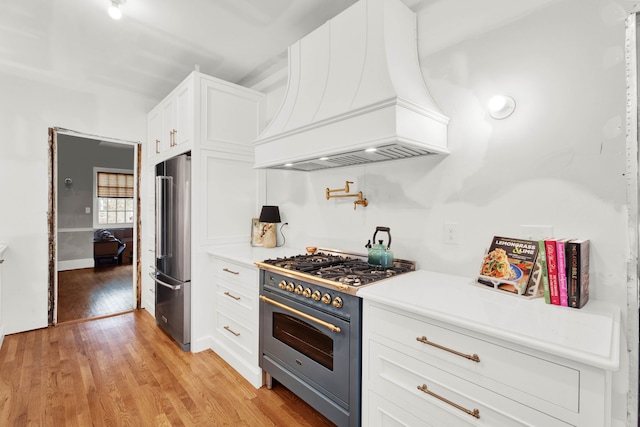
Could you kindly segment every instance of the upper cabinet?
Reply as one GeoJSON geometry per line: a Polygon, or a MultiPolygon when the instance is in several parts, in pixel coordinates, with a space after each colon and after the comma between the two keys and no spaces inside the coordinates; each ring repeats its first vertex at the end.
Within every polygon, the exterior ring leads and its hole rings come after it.
{"type": "Polygon", "coordinates": [[[147,150],[150,163],[154,163],[194,149],[207,149],[253,159],[253,144],[264,124],[264,94],[194,71],[147,115],[147,150]]]}
{"type": "Polygon", "coordinates": [[[203,148],[230,153],[243,154],[253,158],[253,143],[263,127],[264,121],[264,94],[251,90],[211,77],[203,76],[200,81],[201,144],[203,148]]]}
{"type": "Polygon", "coordinates": [[[194,117],[193,113],[194,107],[194,87],[195,77],[192,73],[156,107],[147,115],[147,148],[149,159],[159,161],[179,153],[188,151],[192,148],[194,129],[194,117]]]}

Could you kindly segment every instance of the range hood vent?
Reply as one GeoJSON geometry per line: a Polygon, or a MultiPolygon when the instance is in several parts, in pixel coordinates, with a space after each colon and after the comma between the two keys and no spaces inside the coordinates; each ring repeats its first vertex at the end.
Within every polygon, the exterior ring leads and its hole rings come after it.
{"type": "Polygon", "coordinates": [[[447,154],[447,127],[449,119],[442,114],[430,95],[423,80],[417,54],[416,15],[400,0],[361,0],[289,48],[289,80],[282,105],[269,125],[255,143],[255,168],[282,168],[308,171],[434,154],[447,154]]]}

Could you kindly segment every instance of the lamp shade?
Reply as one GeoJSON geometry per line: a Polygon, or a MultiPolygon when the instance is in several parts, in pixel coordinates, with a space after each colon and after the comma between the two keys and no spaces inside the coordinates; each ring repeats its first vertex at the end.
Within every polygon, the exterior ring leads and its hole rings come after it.
{"type": "Polygon", "coordinates": [[[272,206],[266,205],[262,207],[259,219],[260,222],[269,223],[280,223],[281,221],[279,210],[278,206],[272,206]]]}

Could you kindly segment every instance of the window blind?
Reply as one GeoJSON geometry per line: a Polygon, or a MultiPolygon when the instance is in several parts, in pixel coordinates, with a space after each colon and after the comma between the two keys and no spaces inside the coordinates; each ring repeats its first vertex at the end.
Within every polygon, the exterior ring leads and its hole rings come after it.
{"type": "Polygon", "coordinates": [[[134,179],[133,174],[98,172],[97,175],[97,197],[114,198],[134,198],[134,179]]]}

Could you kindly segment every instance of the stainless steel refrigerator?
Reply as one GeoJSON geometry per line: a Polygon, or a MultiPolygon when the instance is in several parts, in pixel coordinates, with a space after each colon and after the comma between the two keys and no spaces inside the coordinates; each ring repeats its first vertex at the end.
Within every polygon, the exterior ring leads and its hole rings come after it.
{"type": "Polygon", "coordinates": [[[191,232],[190,228],[191,212],[191,154],[186,153],[167,160],[156,165],[155,199],[156,203],[155,214],[156,218],[155,247],[155,256],[156,260],[155,271],[152,275],[155,282],[155,316],[157,325],[165,331],[186,351],[190,351],[191,325],[191,232]]]}

